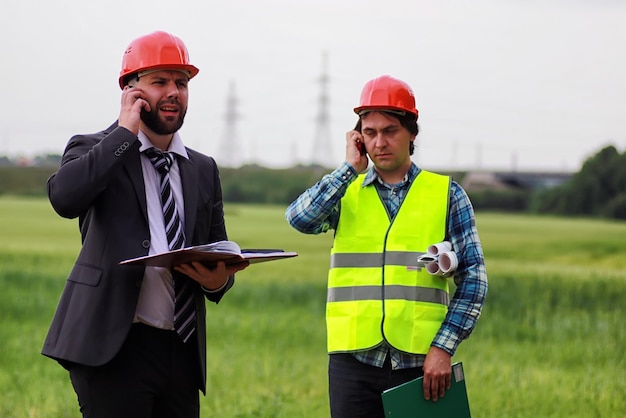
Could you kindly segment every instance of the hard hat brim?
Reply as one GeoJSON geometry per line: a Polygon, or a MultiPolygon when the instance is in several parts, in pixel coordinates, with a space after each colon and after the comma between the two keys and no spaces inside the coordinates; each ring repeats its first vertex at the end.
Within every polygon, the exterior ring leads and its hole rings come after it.
{"type": "Polygon", "coordinates": [[[120,88],[124,89],[124,80],[133,75],[136,74],[149,71],[151,72],[161,70],[170,70],[181,71],[186,72],[189,76],[189,80],[196,76],[199,72],[198,68],[190,64],[167,64],[165,65],[157,65],[141,68],[140,70],[121,74],[119,78],[119,82],[120,88]]]}

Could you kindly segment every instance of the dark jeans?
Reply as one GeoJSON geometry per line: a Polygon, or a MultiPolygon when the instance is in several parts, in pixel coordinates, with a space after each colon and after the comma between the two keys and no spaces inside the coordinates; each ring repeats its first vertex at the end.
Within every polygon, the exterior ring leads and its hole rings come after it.
{"type": "Polygon", "coordinates": [[[382,368],[365,364],[359,361],[351,354],[330,354],[329,359],[329,389],[331,418],[385,418],[382,402],[381,393],[385,390],[424,375],[421,367],[408,369],[392,370],[389,355],[382,368]]]}
{"type": "Polygon", "coordinates": [[[185,345],[174,331],[166,331],[140,324],[134,324],[126,341],[117,356],[110,362],[102,366],[94,367],[73,364],[69,368],[71,381],[78,396],[78,401],[84,418],[199,418],[198,364],[196,350],[197,345],[194,335],[185,345]]]}

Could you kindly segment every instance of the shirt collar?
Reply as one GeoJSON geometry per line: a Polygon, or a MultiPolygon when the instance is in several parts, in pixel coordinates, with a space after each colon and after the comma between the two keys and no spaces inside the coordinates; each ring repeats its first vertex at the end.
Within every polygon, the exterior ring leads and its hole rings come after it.
{"type": "MultiPolygon", "coordinates": [[[[168,149],[167,152],[176,154],[181,157],[188,159],[188,154],[184,145],[181,137],[178,132],[174,132],[173,136],[168,149]]],[[[141,143],[139,151],[142,152],[151,147],[155,147],[148,137],[140,130],[138,136],[138,138],[141,143]]]]}
{"type": "MultiPolygon", "coordinates": [[[[375,181],[379,181],[382,185],[384,183],[380,177],[373,164],[368,170],[366,174],[363,182],[362,187],[366,187],[375,181]]],[[[412,162],[408,170],[400,184],[403,185],[407,182],[413,180],[421,170],[414,162],[412,162]]]]}

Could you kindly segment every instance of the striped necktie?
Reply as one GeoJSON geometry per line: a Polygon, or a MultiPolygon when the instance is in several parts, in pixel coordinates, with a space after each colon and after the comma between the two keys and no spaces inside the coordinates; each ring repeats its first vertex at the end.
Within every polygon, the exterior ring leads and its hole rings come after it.
{"type": "MultiPolygon", "coordinates": [[[[144,152],[160,175],[160,195],[163,212],[165,229],[170,251],[183,248],[185,240],[184,230],[172,191],[170,183],[169,174],[170,169],[173,163],[173,157],[168,153],[164,153],[154,148],[150,148],[144,151],[144,152]]],[[[194,303],[193,290],[189,279],[180,275],[176,275],[175,280],[175,301],[174,328],[183,341],[186,342],[195,330],[195,308],[194,303]]]]}

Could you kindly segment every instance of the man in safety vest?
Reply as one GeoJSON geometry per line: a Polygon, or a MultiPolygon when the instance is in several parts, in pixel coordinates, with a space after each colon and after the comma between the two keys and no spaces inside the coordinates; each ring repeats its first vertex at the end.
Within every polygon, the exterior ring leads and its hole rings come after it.
{"type": "Polygon", "coordinates": [[[346,161],[298,197],[287,209],[286,218],[293,227],[302,233],[317,234],[335,229],[329,274],[326,316],[329,359],[329,391],[332,418],[385,417],[381,395],[384,390],[424,375],[424,398],[436,401],[450,386],[452,358],[461,341],[469,337],[480,315],[487,290],[487,280],[483,253],[475,223],[473,208],[464,190],[448,177],[420,169],[411,160],[418,131],[418,114],[412,89],[403,81],[384,75],[369,81],[363,88],[359,106],[354,109],[359,118],[355,129],[346,133],[346,161]],[[443,275],[418,260],[433,244],[450,243],[450,250],[457,263],[443,275]],[[457,289],[450,299],[447,277],[453,276],[457,289]],[[374,165],[368,171],[368,155],[374,165]]]}

